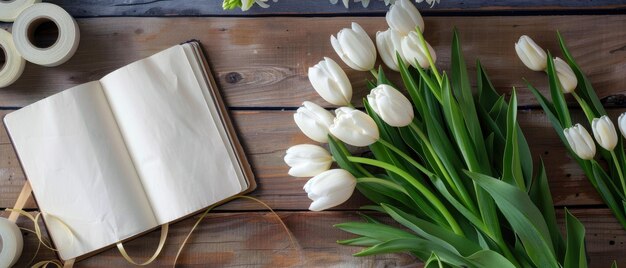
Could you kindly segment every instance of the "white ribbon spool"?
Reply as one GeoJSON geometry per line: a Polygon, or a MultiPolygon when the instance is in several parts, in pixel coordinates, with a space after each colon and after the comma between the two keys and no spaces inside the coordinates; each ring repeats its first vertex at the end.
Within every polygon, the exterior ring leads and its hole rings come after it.
{"type": "Polygon", "coordinates": [[[9,32],[0,29],[0,50],[0,54],[4,53],[5,60],[4,65],[0,64],[0,88],[6,87],[16,81],[20,77],[24,70],[25,64],[25,60],[21,56],[17,50],[15,46],[13,41],[12,36],[9,32]]]}
{"type": "Polygon", "coordinates": [[[2,240],[2,246],[0,249],[0,267],[12,267],[13,263],[14,265],[20,257],[23,249],[23,238],[20,230],[17,225],[13,222],[5,218],[0,217],[0,237],[2,240]]]}
{"type": "Polygon", "coordinates": [[[11,0],[7,1],[0,1],[0,21],[9,22],[13,22],[23,10],[31,6],[36,3],[40,2],[42,0],[11,0]]]}
{"type": "Polygon", "coordinates": [[[70,59],[74,54],[78,46],[80,38],[80,34],[78,26],[73,18],[62,8],[56,5],[48,3],[39,3],[29,7],[22,12],[15,21],[12,31],[15,45],[23,58],[30,62],[40,65],[50,67],[59,65],[70,59]],[[34,30],[41,24],[49,21],[53,22],[58,29],[58,37],[56,41],[52,46],[45,48],[40,48],[34,45],[31,40],[34,34],[34,30]]]}

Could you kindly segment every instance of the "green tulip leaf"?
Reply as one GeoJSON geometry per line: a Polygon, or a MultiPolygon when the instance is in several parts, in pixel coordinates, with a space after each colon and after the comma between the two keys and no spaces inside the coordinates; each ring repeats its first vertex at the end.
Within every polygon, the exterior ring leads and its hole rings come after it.
{"type": "Polygon", "coordinates": [[[548,228],[544,219],[540,211],[534,204],[526,193],[518,188],[502,181],[482,174],[467,171],[467,174],[491,195],[503,216],[506,218],[514,232],[520,239],[526,252],[535,265],[539,267],[551,267],[558,268],[559,266],[556,260],[554,250],[548,228]]]}
{"type": "Polygon", "coordinates": [[[532,183],[528,194],[533,202],[539,209],[545,219],[550,233],[551,239],[555,249],[555,253],[559,260],[565,256],[565,243],[561,234],[556,218],[556,214],[554,208],[554,204],[551,196],[544,164],[541,160],[538,171],[532,183]]]}
{"type": "Polygon", "coordinates": [[[526,190],[526,186],[521,167],[521,162],[519,158],[519,152],[517,136],[517,121],[516,117],[517,113],[517,102],[516,91],[513,89],[507,113],[507,131],[505,148],[503,158],[503,171],[502,180],[512,185],[516,185],[521,190],[526,190]]]}
{"type": "Polygon", "coordinates": [[[548,52],[547,63],[547,71],[549,79],[549,84],[552,100],[554,104],[555,113],[559,119],[560,124],[566,128],[572,126],[570,115],[559,78],[558,78],[554,64],[554,61],[550,52],[548,52]]]}
{"type": "Polygon", "coordinates": [[[567,246],[565,256],[564,267],[573,268],[586,268],[587,264],[585,246],[585,229],[581,222],[577,219],[565,208],[566,216],[567,246]]]}
{"type": "Polygon", "coordinates": [[[580,93],[581,97],[587,101],[587,103],[591,103],[591,108],[596,116],[594,117],[599,117],[607,114],[589,80],[575,61],[568,49],[563,38],[561,34],[557,30],[557,35],[559,42],[560,47],[563,53],[565,60],[572,69],[576,77],[578,82],[577,91],[580,93]]]}

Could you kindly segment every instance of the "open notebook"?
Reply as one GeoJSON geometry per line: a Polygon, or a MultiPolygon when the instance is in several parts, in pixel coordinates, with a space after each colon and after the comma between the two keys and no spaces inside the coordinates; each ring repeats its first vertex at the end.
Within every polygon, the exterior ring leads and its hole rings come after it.
{"type": "Polygon", "coordinates": [[[62,260],[80,257],[188,215],[235,195],[252,190],[256,186],[251,170],[235,134],[199,44],[193,42],[175,46],[112,72],[99,80],[77,86],[37,102],[7,115],[4,121],[43,216],[49,233],[62,260]],[[72,229],[73,238],[62,224],[72,229]]]}

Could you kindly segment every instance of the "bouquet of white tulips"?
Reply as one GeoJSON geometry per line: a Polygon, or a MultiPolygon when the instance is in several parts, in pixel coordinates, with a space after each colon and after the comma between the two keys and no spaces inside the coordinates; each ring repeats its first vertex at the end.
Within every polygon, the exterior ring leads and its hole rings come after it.
{"type": "MultiPolygon", "coordinates": [[[[535,96],[550,120],[554,128],[572,156],[583,170],[586,176],[620,223],[626,229],[626,161],[626,154],[624,150],[624,142],[618,135],[614,125],[603,107],[590,82],[577,64],[569,51],[561,35],[557,34],[559,42],[565,61],[557,57],[553,58],[549,52],[547,53],[528,36],[522,36],[515,47],[519,57],[526,66],[535,71],[544,71],[548,74],[551,99],[550,101],[527,81],[528,87],[535,96]],[[583,111],[593,132],[594,140],[584,126],[577,124],[573,125],[565,98],[565,94],[571,94],[576,100],[583,111]],[[595,158],[597,151],[609,166],[606,170],[595,158]],[[596,141],[600,149],[596,150],[596,141]]],[[[617,120],[621,132],[626,138],[626,113],[622,113],[617,120]]]]}
{"type": "Polygon", "coordinates": [[[566,241],[558,227],[543,165],[534,168],[529,148],[517,120],[517,103],[515,90],[508,101],[496,92],[482,66],[477,64],[477,95],[473,94],[457,31],[453,36],[450,74],[442,73],[436,68],[435,50],[423,38],[424,23],[417,9],[407,0],[398,0],[391,8],[386,17],[390,29],[375,35],[378,53],[389,68],[400,73],[404,85],[392,85],[381,68],[374,70],[377,53],[376,47],[365,31],[356,23],[331,38],[333,48],[344,63],[355,70],[372,72],[374,79],[368,83],[370,93],[362,100],[365,113],[351,104],[352,88],[347,76],[336,62],[328,57],[309,69],[309,78],[315,90],[329,103],[341,106],[332,113],[312,102],[306,102],[293,116],[302,132],[316,142],[327,143],[331,154],[319,145],[296,145],[287,151],[285,161],[291,168],[288,174],[299,177],[313,177],[303,186],[312,202],[310,209],[317,211],[334,207],[346,201],[356,188],[374,204],[362,208],[386,214],[403,227],[384,224],[369,216],[364,216],[365,222],[339,223],[336,227],[356,235],[354,239],[342,240],[341,244],[366,247],[355,256],[397,252],[409,252],[426,262],[426,266],[451,267],[586,267],[584,228],[576,218],[566,211],[566,241]],[[369,146],[369,157],[353,155],[347,145],[359,147],[369,146]],[[340,167],[329,170],[333,161],[340,167]]]}

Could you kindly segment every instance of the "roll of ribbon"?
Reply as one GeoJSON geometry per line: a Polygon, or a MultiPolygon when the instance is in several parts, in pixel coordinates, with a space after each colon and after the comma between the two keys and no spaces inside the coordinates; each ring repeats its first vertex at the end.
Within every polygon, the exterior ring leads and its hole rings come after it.
{"type": "Polygon", "coordinates": [[[0,217],[0,237],[2,240],[2,246],[0,249],[0,267],[12,267],[19,258],[22,252],[23,248],[23,238],[19,228],[15,223],[5,218],[0,217]]]}
{"type": "Polygon", "coordinates": [[[73,18],[63,9],[56,5],[48,3],[39,3],[29,7],[22,12],[15,21],[12,32],[15,45],[23,58],[30,62],[40,65],[51,67],[59,65],[65,62],[71,58],[77,49],[80,38],[80,34],[78,26],[73,18]],[[52,46],[45,48],[40,48],[33,44],[34,32],[37,27],[46,22],[53,22],[58,29],[58,37],[56,41],[52,46]]]}
{"type": "Polygon", "coordinates": [[[0,1],[0,21],[9,22],[13,22],[23,10],[31,6],[36,3],[41,2],[41,0],[11,0],[7,1],[0,1]]]}
{"type": "Polygon", "coordinates": [[[11,84],[16,81],[23,72],[25,65],[25,60],[21,56],[17,50],[12,39],[12,35],[8,32],[4,30],[0,29],[0,56],[4,56],[4,64],[0,63],[0,88],[5,87],[11,84]]]}

